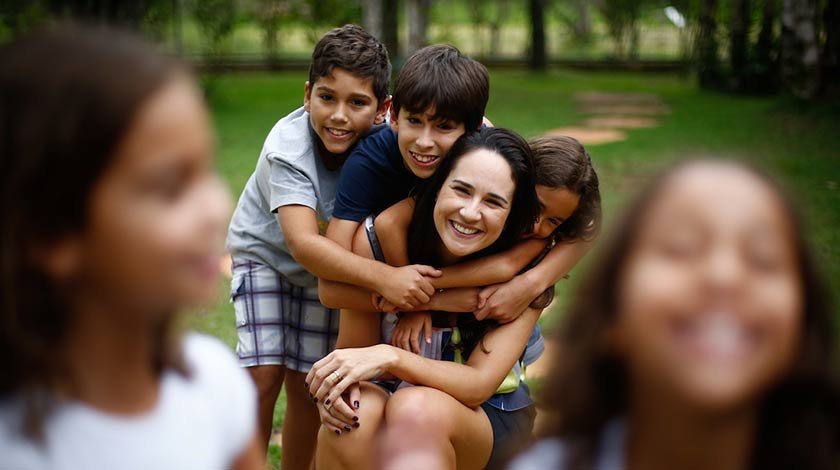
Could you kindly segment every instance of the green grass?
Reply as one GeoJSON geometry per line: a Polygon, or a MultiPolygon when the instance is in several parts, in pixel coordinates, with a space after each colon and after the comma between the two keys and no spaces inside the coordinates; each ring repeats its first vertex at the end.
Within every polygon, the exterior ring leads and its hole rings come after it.
{"type": "MultiPolygon", "coordinates": [[[[586,73],[561,70],[536,75],[525,71],[493,71],[491,75],[491,99],[486,113],[496,125],[513,128],[529,138],[550,129],[579,123],[584,117],[576,110],[572,96],[577,91],[649,92],[659,95],[671,109],[671,113],[660,118],[660,127],[630,131],[627,141],[587,147],[599,173],[607,223],[621,210],[621,205],[653,171],[676,158],[689,155],[723,155],[746,159],[756,163],[778,177],[802,207],[809,228],[807,236],[813,243],[817,260],[827,275],[831,292],[840,291],[840,128],[840,118],[837,113],[798,110],[783,98],[744,97],[701,91],[690,81],[675,75],[648,75],[628,73],[586,73]]],[[[266,134],[278,119],[302,104],[305,73],[223,75],[209,81],[209,101],[219,136],[219,168],[236,198],[252,172],[266,134]]],[[[197,319],[196,327],[221,337],[229,344],[235,344],[232,309],[225,290],[217,305],[197,319]]],[[[560,309],[577,277],[573,275],[572,280],[558,287],[560,309]]],[[[285,400],[281,399],[275,412],[275,426],[281,426],[285,400]]]]}

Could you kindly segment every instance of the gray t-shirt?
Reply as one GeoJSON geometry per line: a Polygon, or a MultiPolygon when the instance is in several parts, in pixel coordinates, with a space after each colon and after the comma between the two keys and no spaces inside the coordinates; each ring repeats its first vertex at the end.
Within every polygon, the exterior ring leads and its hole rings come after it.
{"type": "Polygon", "coordinates": [[[254,172],[247,182],[232,218],[227,237],[227,248],[235,261],[249,260],[268,265],[296,285],[306,287],[317,287],[317,278],[300,265],[291,255],[277,217],[277,208],[288,205],[302,205],[315,210],[320,232],[324,234],[334,206],[335,192],[340,170],[328,170],[320,157],[316,143],[318,138],[311,129],[309,114],[301,107],[277,122],[268,135],[266,139],[254,172]]]}

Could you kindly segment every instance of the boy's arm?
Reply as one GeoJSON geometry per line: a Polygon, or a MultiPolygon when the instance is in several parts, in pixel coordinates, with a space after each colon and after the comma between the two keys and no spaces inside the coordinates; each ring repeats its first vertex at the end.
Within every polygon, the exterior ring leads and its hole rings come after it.
{"type": "Polygon", "coordinates": [[[349,284],[323,279],[319,279],[318,291],[320,303],[326,307],[337,309],[350,309],[360,311],[373,312],[377,313],[380,311],[378,304],[374,303],[374,299],[377,294],[367,289],[349,284]]]}
{"type": "Polygon", "coordinates": [[[375,230],[385,257],[392,266],[404,266],[409,264],[408,247],[408,232],[413,217],[414,199],[409,197],[393,205],[381,213],[375,220],[375,230]]]}
{"type": "Polygon", "coordinates": [[[435,290],[426,276],[435,276],[439,271],[427,266],[415,265],[402,268],[395,268],[355,254],[319,233],[315,211],[308,206],[292,204],[279,207],[277,216],[286,239],[287,245],[293,257],[311,273],[317,277],[329,280],[341,281],[361,286],[380,293],[391,302],[403,308],[410,308],[428,301],[435,290]]]}
{"type": "Polygon", "coordinates": [[[589,241],[578,241],[571,243],[562,243],[555,246],[537,266],[517,276],[510,281],[500,285],[490,286],[481,292],[479,302],[483,306],[475,312],[477,319],[492,318],[504,323],[512,320],[528,308],[529,304],[543,292],[568,274],[569,272],[594,244],[589,241]]]}
{"type": "Polygon", "coordinates": [[[546,242],[540,239],[532,239],[520,243],[508,251],[443,268],[441,276],[431,280],[436,289],[445,289],[455,287],[481,286],[505,282],[514,278],[532,260],[545,248],[546,242]]]}

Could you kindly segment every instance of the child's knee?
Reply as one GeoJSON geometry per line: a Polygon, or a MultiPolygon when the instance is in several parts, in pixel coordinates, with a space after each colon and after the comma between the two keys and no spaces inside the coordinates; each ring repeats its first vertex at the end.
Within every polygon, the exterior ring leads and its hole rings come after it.
{"type": "Polygon", "coordinates": [[[270,395],[273,394],[276,396],[283,384],[285,368],[283,366],[275,365],[262,365],[250,367],[246,369],[254,383],[260,396],[270,395]]]}

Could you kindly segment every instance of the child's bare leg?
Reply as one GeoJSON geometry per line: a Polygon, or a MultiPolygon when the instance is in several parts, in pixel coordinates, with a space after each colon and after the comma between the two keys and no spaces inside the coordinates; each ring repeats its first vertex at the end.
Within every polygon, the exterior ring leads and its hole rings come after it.
{"type": "Polygon", "coordinates": [[[309,396],[309,392],[304,385],[306,374],[292,370],[287,370],[285,380],[287,404],[283,427],[282,442],[282,469],[308,469],[314,454],[320,420],[317,409],[309,396]]]}
{"type": "Polygon", "coordinates": [[[350,469],[355,470],[373,468],[377,468],[377,454],[376,444],[383,421],[383,413],[388,397],[387,393],[378,386],[363,381],[360,388],[361,393],[360,407],[357,413],[359,417],[359,427],[337,435],[324,426],[320,428],[318,435],[318,443],[315,462],[317,470],[344,469],[350,469]]]}
{"type": "Polygon", "coordinates": [[[262,451],[267,451],[269,441],[272,433],[273,415],[276,402],[283,383],[286,369],[284,366],[276,365],[262,365],[260,366],[253,366],[246,369],[254,382],[258,393],[258,411],[259,435],[262,451]]]}

